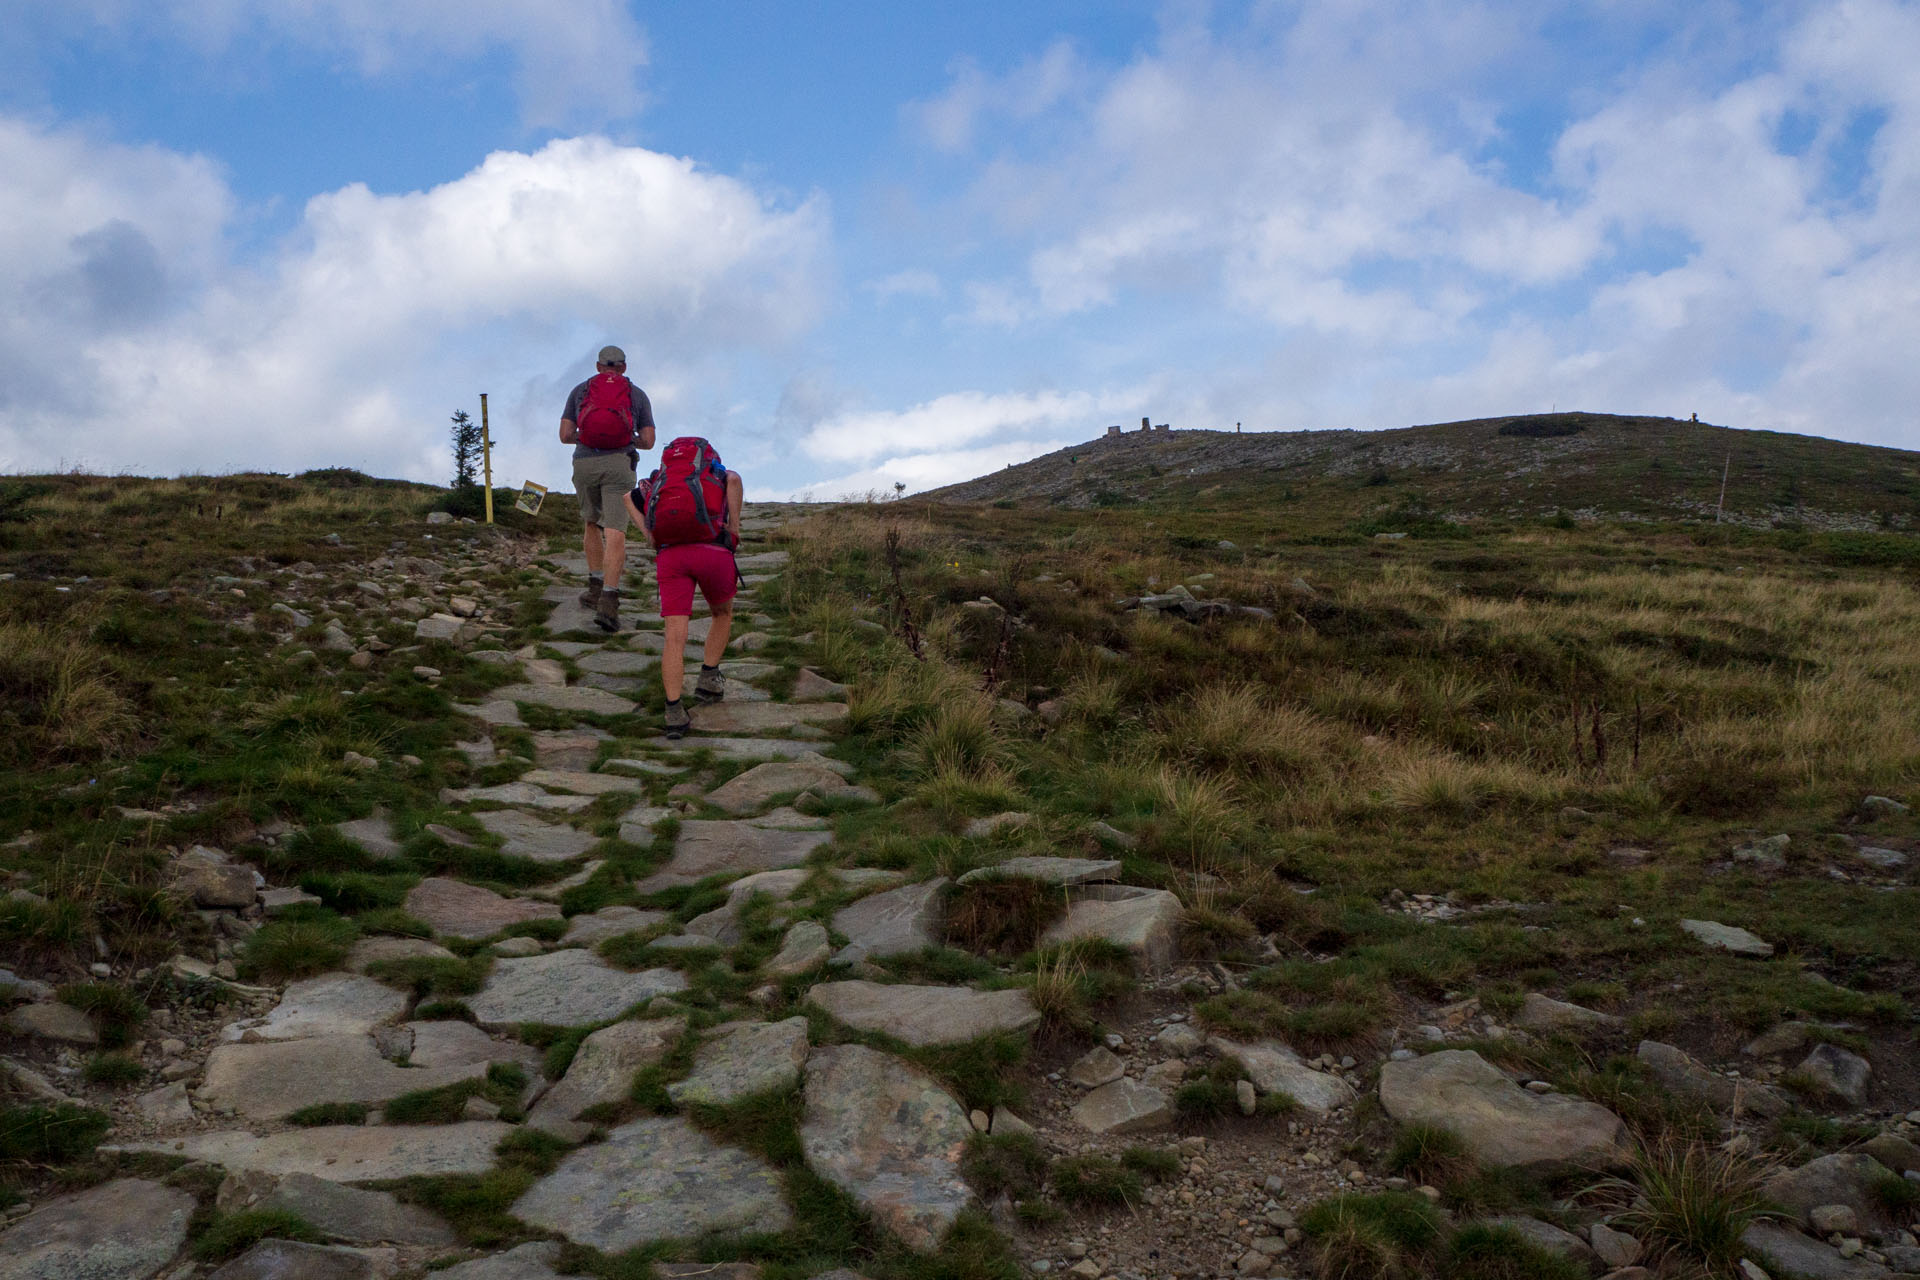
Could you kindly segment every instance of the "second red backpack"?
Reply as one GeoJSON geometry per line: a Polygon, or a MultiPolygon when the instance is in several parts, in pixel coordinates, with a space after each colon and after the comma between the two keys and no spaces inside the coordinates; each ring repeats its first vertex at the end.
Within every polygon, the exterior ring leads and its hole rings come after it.
{"type": "Polygon", "coordinates": [[[727,513],[726,472],[717,453],[708,442],[695,436],[674,439],[662,450],[661,465],[642,486],[645,494],[645,522],[660,547],[700,543],[732,544],[725,527],[727,513]]]}
{"type": "Polygon", "coordinates": [[[605,372],[597,374],[588,381],[577,411],[577,441],[588,448],[609,450],[630,448],[636,419],[632,405],[633,386],[622,373],[605,372]]]}

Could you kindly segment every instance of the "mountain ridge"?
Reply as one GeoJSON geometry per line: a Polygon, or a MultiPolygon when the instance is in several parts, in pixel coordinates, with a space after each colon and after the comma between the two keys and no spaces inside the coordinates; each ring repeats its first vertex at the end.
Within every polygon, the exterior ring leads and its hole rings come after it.
{"type": "Polygon", "coordinates": [[[919,496],[937,501],[1033,504],[1073,508],[1129,505],[1197,496],[1302,503],[1354,517],[1392,501],[1422,503],[1447,518],[1527,518],[1564,513],[1580,518],[1715,520],[1751,527],[1794,525],[1825,530],[1902,530],[1920,527],[1920,452],[1642,415],[1566,412],[1482,418],[1370,432],[1341,428],[1293,432],[1227,432],[1211,430],[1140,430],[1105,436],[919,496]]]}

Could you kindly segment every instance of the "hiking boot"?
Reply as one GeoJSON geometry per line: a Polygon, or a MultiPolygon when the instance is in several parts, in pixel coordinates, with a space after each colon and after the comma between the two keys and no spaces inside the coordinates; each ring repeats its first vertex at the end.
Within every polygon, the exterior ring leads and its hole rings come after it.
{"type": "Polygon", "coordinates": [[[577,598],[579,603],[584,607],[592,609],[597,607],[601,598],[603,590],[603,580],[596,578],[589,578],[587,587],[577,598]]]}
{"type": "Polygon", "coordinates": [[[619,603],[619,591],[612,589],[602,589],[595,607],[595,624],[601,629],[608,632],[617,632],[620,626],[618,611],[619,603]]]}
{"type": "Polygon", "coordinates": [[[665,706],[664,731],[666,737],[671,740],[677,740],[684,737],[690,726],[690,716],[683,703],[675,702],[665,706]]]}
{"type": "Polygon", "coordinates": [[[695,699],[703,703],[723,700],[725,694],[725,686],[723,677],[717,669],[710,671],[703,669],[698,676],[695,685],[695,699]]]}

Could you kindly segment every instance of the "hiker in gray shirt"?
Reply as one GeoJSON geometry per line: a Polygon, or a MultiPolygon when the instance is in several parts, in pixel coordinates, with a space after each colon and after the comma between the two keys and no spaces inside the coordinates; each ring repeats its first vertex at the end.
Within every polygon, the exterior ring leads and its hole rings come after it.
{"type": "Polygon", "coordinates": [[[603,631],[618,631],[619,585],[625,561],[628,517],[625,498],[635,485],[638,451],[654,447],[655,427],[647,395],[625,377],[626,357],[620,347],[609,345],[599,351],[595,375],[574,388],[568,396],[559,429],[559,441],[574,445],[573,478],[584,524],[583,547],[589,571],[587,587],[578,600],[595,611],[595,622],[603,631]]]}

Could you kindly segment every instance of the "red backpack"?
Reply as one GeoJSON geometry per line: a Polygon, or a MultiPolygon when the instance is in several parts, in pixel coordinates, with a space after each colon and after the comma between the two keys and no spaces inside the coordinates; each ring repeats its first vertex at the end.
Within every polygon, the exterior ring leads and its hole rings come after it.
{"type": "Polygon", "coordinates": [[[608,450],[628,448],[632,442],[635,420],[632,404],[632,384],[623,374],[603,371],[588,381],[578,407],[577,441],[588,448],[608,450]]]}
{"type": "Polygon", "coordinates": [[[726,529],[727,505],[726,472],[715,449],[701,437],[684,437],[673,440],[662,451],[661,464],[642,485],[645,524],[660,547],[711,542],[730,547],[732,541],[726,529]]]}

